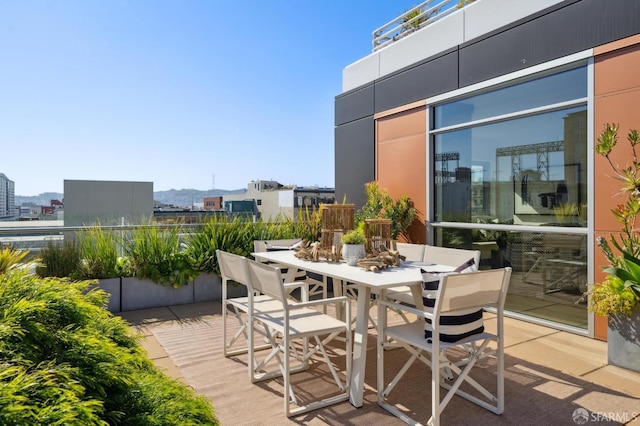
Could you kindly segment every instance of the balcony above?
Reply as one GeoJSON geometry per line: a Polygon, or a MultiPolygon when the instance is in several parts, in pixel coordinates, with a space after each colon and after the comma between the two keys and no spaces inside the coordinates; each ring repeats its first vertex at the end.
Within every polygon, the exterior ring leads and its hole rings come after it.
{"type": "Polygon", "coordinates": [[[475,39],[563,1],[564,0],[538,0],[534,2],[527,0],[478,0],[460,9],[456,8],[457,0],[428,0],[404,13],[394,20],[373,31],[373,53],[345,67],[343,71],[343,93],[352,90],[411,65],[475,39]]]}

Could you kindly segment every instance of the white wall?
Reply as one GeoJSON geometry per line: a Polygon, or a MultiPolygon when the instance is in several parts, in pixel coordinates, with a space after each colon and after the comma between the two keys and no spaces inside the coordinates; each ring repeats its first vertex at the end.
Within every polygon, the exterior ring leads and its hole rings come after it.
{"type": "Polygon", "coordinates": [[[423,28],[404,38],[345,67],[343,71],[343,93],[351,90],[405,67],[488,33],[517,20],[525,17],[558,3],[564,0],[477,0],[477,1],[423,28]]]}

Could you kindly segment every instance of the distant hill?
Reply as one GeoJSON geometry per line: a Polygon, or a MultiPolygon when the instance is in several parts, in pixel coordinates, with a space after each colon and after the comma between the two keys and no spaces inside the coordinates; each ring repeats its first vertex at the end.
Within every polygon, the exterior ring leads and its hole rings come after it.
{"type": "MultiPolygon", "coordinates": [[[[215,196],[223,196],[230,193],[241,193],[246,189],[232,190],[213,189],[211,190],[182,189],[179,190],[172,189],[171,190],[154,192],[154,200],[162,203],[174,205],[180,207],[189,207],[194,203],[198,203],[202,202],[204,197],[215,196]]],[[[50,205],[51,199],[63,200],[64,195],[62,193],[50,192],[46,192],[35,196],[25,196],[15,195],[15,202],[17,206],[27,203],[32,203],[35,205],[50,205]]]]}
{"type": "Polygon", "coordinates": [[[52,200],[56,199],[62,201],[63,199],[63,194],[54,192],[47,192],[34,196],[25,196],[15,195],[15,203],[17,207],[23,204],[30,203],[34,205],[42,205],[49,206],[52,200]]]}

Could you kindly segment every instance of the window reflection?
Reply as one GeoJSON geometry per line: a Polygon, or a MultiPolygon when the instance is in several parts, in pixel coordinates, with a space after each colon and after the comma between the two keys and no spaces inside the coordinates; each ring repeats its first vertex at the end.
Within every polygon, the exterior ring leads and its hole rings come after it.
{"type": "Polygon", "coordinates": [[[587,235],[559,233],[507,231],[480,229],[466,229],[439,227],[434,229],[435,244],[439,246],[480,250],[480,269],[490,269],[510,266],[512,270],[511,281],[505,307],[511,311],[520,312],[530,316],[546,319],[581,328],[587,328],[587,316],[586,303],[581,297],[587,288],[587,235]]]}
{"type": "Polygon", "coordinates": [[[465,222],[479,222],[524,225],[586,226],[587,189],[586,184],[586,106],[580,106],[496,123],[442,133],[434,136],[434,200],[436,221],[465,222]]]}
{"type": "Polygon", "coordinates": [[[434,113],[434,119],[435,129],[505,114],[587,97],[587,76],[586,67],[580,67],[574,69],[481,94],[473,96],[436,107],[434,113]]]}

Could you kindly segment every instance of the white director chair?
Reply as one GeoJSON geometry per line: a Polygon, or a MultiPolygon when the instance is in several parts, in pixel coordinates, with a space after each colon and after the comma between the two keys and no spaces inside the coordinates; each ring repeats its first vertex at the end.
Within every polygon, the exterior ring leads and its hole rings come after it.
{"type": "MultiPolygon", "coordinates": [[[[501,414],[504,409],[504,338],[503,311],[512,268],[505,268],[461,274],[449,274],[442,276],[435,294],[434,307],[422,310],[397,304],[381,299],[378,304],[377,388],[379,405],[408,424],[421,424],[388,400],[389,395],[417,358],[431,368],[431,416],[427,424],[439,426],[443,411],[455,394],[497,414],[501,414]],[[497,329],[496,334],[485,332],[482,325],[478,330],[477,318],[473,325],[474,331],[461,334],[459,340],[450,336],[456,332],[456,326],[445,325],[463,321],[466,313],[483,309],[489,306],[496,308],[497,329]],[[411,357],[390,382],[385,385],[385,349],[387,345],[400,346],[410,351],[411,357]],[[471,371],[477,362],[488,357],[494,358],[496,366],[496,385],[492,392],[471,377],[471,371]],[[418,321],[397,325],[387,325],[387,309],[400,309],[418,316],[418,321]],[[455,347],[462,348],[463,358],[452,362],[447,355],[448,350],[455,347]],[[467,392],[459,388],[464,381],[472,388],[467,392]],[[448,390],[441,399],[441,388],[448,390]],[[445,335],[450,342],[441,341],[445,335]],[[424,351],[431,356],[423,356],[424,351]]],[[[429,391],[425,388],[425,397],[429,391]]]]}

